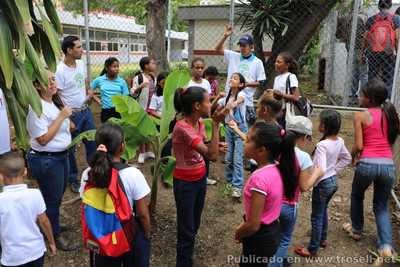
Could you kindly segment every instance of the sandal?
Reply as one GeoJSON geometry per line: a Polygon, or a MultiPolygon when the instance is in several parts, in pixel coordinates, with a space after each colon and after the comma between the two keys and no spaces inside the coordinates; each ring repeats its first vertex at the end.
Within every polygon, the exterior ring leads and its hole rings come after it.
{"type": "Polygon", "coordinates": [[[327,240],[325,240],[320,243],[320,247],[324,249],[328,246],[328,244],[327,240]]]}
{"type": "Polygon", "coordinates": [[[352,225],[349,223],[344,223],[342,226],[343,231],[345,231],[348,235],[350,237],[354,240],[357,241],[361,240],[362,237],[361,234],[357,234],[353,232],[352,225]]]}
{"type": "Polygon", "coordinates": [[[297,247],[299,248],[295,248],[294,252],[298,255],[302,257],[310,258],[311,257],[315,257],[316,255],[316,253],[311,253],[307,248],[303,247],[297,247]]]}

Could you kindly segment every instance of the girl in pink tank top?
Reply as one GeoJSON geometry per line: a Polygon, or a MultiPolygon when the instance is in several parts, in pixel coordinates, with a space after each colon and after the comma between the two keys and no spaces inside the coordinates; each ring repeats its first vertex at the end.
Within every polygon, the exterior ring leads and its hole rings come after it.
{"type": "Polygon", "coordinates": [[[355,144],[352,150],[353,163],[356,163],[356,170],[352,186],[351,199],[351,223],[344,223],[343,228],[353,239],[358,240],[362,238],[363,224],[363,207],[364,193],[371,184],[374,183],[374,194],[373,203],[377,226],[378,243],[377,245],[380,256],[385,257],[389,257],[393,255],[392,242],[392,231],[390,217],[388,210],[388,202],[395,178],[392,149],[393,144],[394,144],[399,133],[399,118],[395,108],[391,103],[386,101],[388,94],[385,84],[379,80],[375,79],[370,81],[361,91],[360,99],[360,106],[369,109],[364,112],[356,112],[354,116],[355,144]]]}

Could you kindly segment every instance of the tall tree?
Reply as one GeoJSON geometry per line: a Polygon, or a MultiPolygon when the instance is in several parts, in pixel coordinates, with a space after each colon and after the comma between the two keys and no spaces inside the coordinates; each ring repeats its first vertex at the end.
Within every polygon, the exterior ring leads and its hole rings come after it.
{"type": "Polygon", "coordinates": [[[332,8],[340,1],[338,0],[276,0],[272,1],[256,0],[243,1],[238,8],[239,17],[238,21],[242,23],[242,27],[250,31],[254,34],[256,51],[257,56],[265,62],[265,69],[269,85],[272,81],[274,76],[274,63],[278,54],[284,51],[288,51],[297,59],[301,56],[322,22],[327,16],[332,8]],[[262,46],[262,40],[268,35],[273,41],[271,55],[266,62],[264,56],[262,46]]]}

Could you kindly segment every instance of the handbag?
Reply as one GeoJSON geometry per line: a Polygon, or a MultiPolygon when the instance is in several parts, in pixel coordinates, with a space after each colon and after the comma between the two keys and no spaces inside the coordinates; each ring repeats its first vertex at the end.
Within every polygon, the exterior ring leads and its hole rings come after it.
{"type": "MultiPolygon", "coordinates": [[[[313,108],[312,104],[310,100],[303,96],[302,92],[300,90],[300,96],[298,101],[292,101],[292,106],[294,113],[294,115],[298,115],[308,117],[310,116],[313,110],[313,108]]],[[[292,89],[290,83],[290,75],[292,74],[289,74],[286,81],[286,94],[293,94],[292,89]]]]}

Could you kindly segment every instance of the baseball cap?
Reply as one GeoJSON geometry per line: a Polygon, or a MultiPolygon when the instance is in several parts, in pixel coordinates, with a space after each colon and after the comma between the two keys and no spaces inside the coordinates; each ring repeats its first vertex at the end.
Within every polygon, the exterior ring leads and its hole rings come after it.
{"type": "Polygon", "coordinates": [[[239,40],[238,43],[240,45],[252,45],[254,42],[252,36],[248,34],[243,35],[239,40]]]}
{"type": "Polygon", "coordinates": [[[306,117],[302,116],[292,116],[290,120],[286,122],[286,130],[289,131],[293,131],[298,133],[303,134],[310,136],[312,136],[313,125],[312,124],[311,120],[306,117]]]}

